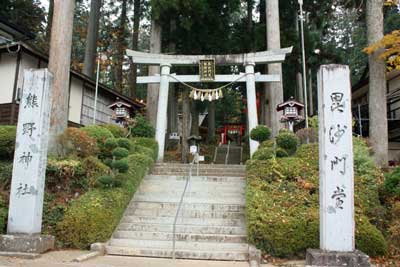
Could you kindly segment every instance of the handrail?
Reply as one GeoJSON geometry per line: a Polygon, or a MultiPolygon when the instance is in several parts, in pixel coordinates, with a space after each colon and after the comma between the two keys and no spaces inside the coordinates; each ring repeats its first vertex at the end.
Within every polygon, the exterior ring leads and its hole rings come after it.
{"type": "Polygon", "coordinates": [[[230,142],[228,142],[227,155],[226,153],[225,164],[226,166],[228,164],[230,149],[230,142]]]}
{"type": "Polygon", "coordinates": [[[243,163],[243,146],[241,146],[240,157],[240,165],[244,164],[243,163]]]}
{"type": "Polygon", "coordinates": [[[173,240],[172,259],[174,259],[175,261],[176,255],[175,257],[176,243],[176,225],[179,214],[180,213],[184,198],[185,195],[188,187],[188,185],[192,177],[192,167],[194,163],[198,158],[198,155],[197,152],[192,162],[190,163],[189,168],[189,174],[186,178],[186,181],[183,193],[182,193],[180,201],[178,207],[175,217],[173,225],[173,240]]]}
{"type": "Polygon", "coordinates": [[[213,163],[216,163],[218,148],[218,146],[215,147],[214,156],[213,163]]]}

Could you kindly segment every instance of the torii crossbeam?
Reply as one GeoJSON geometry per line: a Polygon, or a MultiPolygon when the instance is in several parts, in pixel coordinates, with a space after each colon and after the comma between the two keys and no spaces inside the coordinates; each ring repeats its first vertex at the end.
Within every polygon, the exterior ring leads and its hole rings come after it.
{"type": "MultiPolygon", "coordinates": [[[[135,64],[155,65],[159,65],[161,69],[161,75],[137,77],[137,83],[142,84],[160,83],[160,90],[158,104],[156,131],[156,139],[159,145],[159,149],[158,160],[162,162],[164,155],[166,130],[167,126],[167,115],[168,99],[169,83],[180,82],[188,83],[209,82],[231,83],[232,82],[246,82],[247,87],[249,132],[258,126],[258,119],[256,101],[256,95],[255,82],[281,82],[281,77],[275,74],[263,75],[259,73],[254,73],[255,64],[263,64],[282,63],[285,59],[287,54],[291,54],[293,47],[281,49],[277,50],[243,54],[225,55],[172,55],[145,53],[131,50],[127,50],[127,54],[135,64]],[[200,75],[182,75],[170,74],[171,65],[180,66],[197,66],[203,60],[213,60],[216,65],[245,65],[246,74],[239,75],[215,75],[214,79],[207,81],[202,80],[200,75]]],[[[256,151],[259,145],[256,141],[249,139],[251,156],[256,151]]]]}

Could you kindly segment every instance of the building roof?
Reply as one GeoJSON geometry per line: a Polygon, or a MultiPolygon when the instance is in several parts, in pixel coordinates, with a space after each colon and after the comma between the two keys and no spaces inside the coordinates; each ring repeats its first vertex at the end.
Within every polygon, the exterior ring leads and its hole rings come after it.
{"type": "MultiPolygon", "coordinates": [[[[12,50],[13,51],[18,51],[22,50],[48,63],[48,56],[45,54],[30,46],[23,42],[18,42],[8,45],[0,45],[0,52],[12,50]]],[[[99,83],[99,91],[106,92],[113,95],[118,98],[138,109],[142,109],[146,107],[145,103],[140,101],[131,99],[128,97],[120,93],[101,83],[99,83]]],[[[70,71],[72,76],[84,81],[90,85],[94,88],[96,85],[96,81],[90,77],[82,73],[71,68],[70,71]]]]}
{"type": "Polygon", "coordinates": [[[3,33],[8,35],[15,41],[24,41],[28,40],[33,39],[35,38],[35,34],[34,34],[23,27],[22,27],[11,22],[6,18],[5,17],[0,15],[0,33],[3,32],[3,33]]]}
{"type": "Polygon", "coordinates": [[[302,110],[304,107],[305,106],[301,103],[293,99],[295,98],[291,97],[289,100],[282,103],[277,106],[277,111],[282,111],[287,106],[293,107],[294,106],[298,107],[299,110],[302,110]]]}

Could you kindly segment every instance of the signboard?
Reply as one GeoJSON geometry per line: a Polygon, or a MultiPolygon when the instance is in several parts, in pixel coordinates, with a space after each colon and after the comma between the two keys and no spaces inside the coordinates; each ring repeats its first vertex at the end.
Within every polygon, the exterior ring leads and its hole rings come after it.
{"type": "Polygon", "coordinates": [[[350,72],[348,66],[336,65],[327,65],[320,68],[318,77],[319,109],[319,136],[320,144],[319,148],[320,180],[320,231],[321,249],[326,251],[349,252],[354,251],[355,247],[354,238],[354,184],[353,161],[352,124],[350,72]]]}
{"type": "Polygon", "coordinates": [[[19,114],[13,167],[8,224],[8,234],[41,234],[43,202],[45,181],[45,176],[47,161],[47,152],[49,132],[51,105],[51,91],[52,75],[46,70],[27,70],[24,74],[24,84],[22,96],[19,107],[19,114]]]}
{"type": "Polygon", "coordinates": [[[207,59],[205,60],[200,60],[199,67],[200,80],[203,81],[214,81],[215,79],[215,60],[213,59],[207,59]]]}

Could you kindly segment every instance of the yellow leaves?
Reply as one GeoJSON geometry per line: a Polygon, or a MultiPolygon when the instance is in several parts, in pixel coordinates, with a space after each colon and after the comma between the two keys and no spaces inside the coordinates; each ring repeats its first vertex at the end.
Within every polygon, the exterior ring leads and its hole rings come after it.
{"type": "Polygon", "coordinates": [[[399,3],[399,1],[397,0],[386,0],[384,4],[384,6],[397,6],[399,3]]]}

